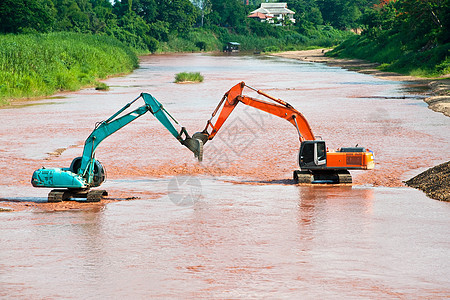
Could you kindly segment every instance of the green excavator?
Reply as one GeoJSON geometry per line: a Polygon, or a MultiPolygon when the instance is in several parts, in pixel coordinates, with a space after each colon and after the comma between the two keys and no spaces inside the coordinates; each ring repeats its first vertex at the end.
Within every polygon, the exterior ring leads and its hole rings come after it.
{"type": "Polygon", "coordinates": [[[99,187],[106,179],[106,172],[104,167],[99,161],[95,159],[95,152],[100,143],[106,138],[131,122],[148,112],[152,113],[169,131],[179,142],[193,152],[196,158],[201,161],[203,153],[203,145],[202,141],[190,137],[188,133],[183,126],[179,132],[175,127],[173,123],[180,125],[153,96],[147,93],[142,93],[141,95],[126,105],[106,120],[96,124],[94,129],[85,142],[83,152],[81,157],[76,157],[72,162],[69,168],[41,168],[35,171],[32,176],[31,182],[34,187],[53,188],[48,195],[48,202],[59,202],[74,199],[78,201],[96,202],[100,201],[103,197],[108,195],[107,190],[93,190],[92,188],[99,187]],[[140,98],[144,100],[145,104],[128,113],[124,113],[130,106],[140,98]]]}

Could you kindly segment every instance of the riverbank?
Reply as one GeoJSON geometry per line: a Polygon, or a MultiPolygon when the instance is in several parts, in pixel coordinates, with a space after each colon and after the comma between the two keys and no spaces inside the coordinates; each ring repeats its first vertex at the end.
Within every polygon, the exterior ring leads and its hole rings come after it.
{"type": "Polygon", "coordinates": [[[450,118],[450,77],[436,78],[433,79],[420,77],[416,77],[390,72],[381,71],[376,68],[381,65],[377,63],[374,63],[359,59],[345,59],[329,57],[324,54],[332,49],[316,49],[312,50],[279,52],[270,55],[311,62],[324,63],[333,67],[339,67],[365,74],[368,74],[382,79],[389,80],[410,82],[411,84],[419,86],[428,86],[430,91],[426,93],[427,97],[423,100],[429,105],[428,107],[434,111],[442,113],[450,118]]]}

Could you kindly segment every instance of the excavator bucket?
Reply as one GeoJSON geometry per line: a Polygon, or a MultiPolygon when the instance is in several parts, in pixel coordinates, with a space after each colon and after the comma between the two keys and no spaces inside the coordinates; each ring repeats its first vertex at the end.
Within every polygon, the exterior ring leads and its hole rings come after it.
{"type": "Polygon", "coordinates": [[[182,141],[182,144],[185,146],[194,153],[194,156],[200,161],[202,161],[203,155],[203,142],[200,140],[195,138],[191,138],[187,137],[186,139],[182,141]]]}
{"type": "Polygon", "coordinates": [[[199,140],[203,142],[203,146],[208,141],[209,137],[208,133],[202,132],[196,132],[192,137],[195,139],[199,140]]]}

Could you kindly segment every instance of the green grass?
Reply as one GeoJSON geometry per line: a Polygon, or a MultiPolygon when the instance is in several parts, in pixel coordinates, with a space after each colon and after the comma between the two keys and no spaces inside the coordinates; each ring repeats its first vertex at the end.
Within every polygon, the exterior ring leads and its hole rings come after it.
{"type": "Polygon", "coordinates": [[[337,45],[349,37],[353,35],[353,32],[337,30],[329,26],[321,26],[317,28],[312,28],[302,33],[300,33],[294,29],[290,30],[282,28],[277,28],[278,36],[258,36],[255,34],[241,34],[243,35],[230,34],[222,31],[220,35],[220,39],[226,41],[231,41],[240,42],[242,51],[254,51],[271,52],[284,51],[303,50],[321,47],[328,48],[337,45]]]}
{"type": "Polygon", "coordinates": [[[95,86],[98,78],[105,78],[109,75],[126,73],[130,72],[138,66],[138,59],[135,53],[130,48],[113,38],[106,36],[72,33],[52,33],[48,34],[0,35],[0,105],[4,105],[13,99],[47,96],[63,90],[77,90],[84,86],[95,86]]]}
{"type": "Polygon", "coordinates": [[[173,34],[169,35],[169,40],[159,44],[159,48],[157,52],[161,53],[168,52],[188,52],[211,51],[222,51],[225,44],[231,41],[237,42],[241,44],[240,49],[244,52],[271,52],[295,50],[302,50],[320,47],[324,47],[328,48],[337,45],[354,34],[347,31],[336,30],[329,26],[322,26],[318,28],[313,28],[302,34],[298,32],[294,29],[276,28],[275,32],[279,36],[259,36],[254,33],[248,32],[244,34],[238,34],[221,27],[213,26],[207,29],[203,28],[192,29],[189,33],[181,35],[173,34]]]}
{"type": "Polygon", "coordinates": [[[169,40],[166,42],[159,43],[159,48],[157,52],[188,52],[211,51],[216,51],[222,48],[222,42],[214,35],[212,31],[200,28],[196,28],[184,34],[169,34],[169,40]]]}
{"type": "Polygon", "coordinates": [[[357,58],[380,63],[380,70],[395,72],[408,75],[420,77],[436,77],[448,74],[450,73],[450,44],[439,45],[427,50],[415,50],[401,42],[401,40],[397,35],[385,36],[376,40],[372,40],[363,35],[358,37],[356,36],[347,40],[327,54],[334,57],[349,58],[357,58]]]}
{"type": "Polygon", "coordinates": [[[184,82],[203,82],[204,79],[202,75],[198,72],[184,72],[176,74],[175,78],[175,82],[177,83],[184,82]]]}

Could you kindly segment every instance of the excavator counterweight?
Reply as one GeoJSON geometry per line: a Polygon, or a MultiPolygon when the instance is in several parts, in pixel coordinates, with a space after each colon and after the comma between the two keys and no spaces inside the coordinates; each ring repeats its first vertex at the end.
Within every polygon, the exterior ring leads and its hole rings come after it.
{"type": "Polygon", "coordinates": [[[329,151],[326,146],[325,141],[316,139],[306,118],[290,104],[282,100],[269,95],[263,91],[247,86],[244,82],[240,82],[231,88],[223,97],[207,122],[206,126],[203,131],[194,134],[193,138],[201,140],[204,145],[208,140],[213,139],[233,110],[240,102],[244,104],[266,112],[287,120],[295,127],[299,135],[300,147],[298,158],[300,170],[294,170],[293,180],[298,183],[351,183],[352,179],[348,169],[361,170],[366,170],[374,168],[373,152],[363,147],[352,147],[342,148],[337,151],[329,151]],[[241,94],[246,86],[269,100],[263,100],[254,98],[241,94]],[[217,113],[219,113],[217,119],[213,121],[217,113]]]}

